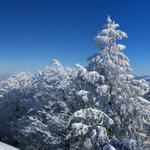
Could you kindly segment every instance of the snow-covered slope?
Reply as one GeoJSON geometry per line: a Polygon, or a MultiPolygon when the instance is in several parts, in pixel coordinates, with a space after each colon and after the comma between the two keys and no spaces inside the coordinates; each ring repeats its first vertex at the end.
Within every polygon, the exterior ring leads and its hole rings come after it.
{"type": "Polygon", "coordinates": [[[1,142],[0,143],[0,150],[20,150],[16,148],[8,145],[1,142]]]}

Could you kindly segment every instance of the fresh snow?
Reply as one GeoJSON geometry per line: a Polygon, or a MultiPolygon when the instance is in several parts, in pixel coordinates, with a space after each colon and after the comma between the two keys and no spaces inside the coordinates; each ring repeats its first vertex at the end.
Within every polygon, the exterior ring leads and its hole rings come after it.
{"type": "Polygon", "coordinates": [[[86,109],[82,109],[78,111],[75,112],[74,115],[75,118],[82,118],[86,120],[89,119],[98,120],[102,120],[98,123],[101,125],[108,126],[113,125],[114,122],[113,121],[109,116],[108,118],[108,115],[99,110],[90,108],[86,109]]]}
{"type": "Polygon", "coordinates": [[[19,150],[19,149],[11,146],[7,144],[0,142],[0,150],[19,150]]]}

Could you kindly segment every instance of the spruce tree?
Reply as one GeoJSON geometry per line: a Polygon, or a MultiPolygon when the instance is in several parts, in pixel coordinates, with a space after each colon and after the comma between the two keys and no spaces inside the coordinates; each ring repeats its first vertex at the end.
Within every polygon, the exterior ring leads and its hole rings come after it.
{"type": "MultiPolygon", "coordinates": [[[[98,34],[95,38],[96,43],[95,48],[98,48],[99,52],[95,54],[88,58],[89,62],[87,69],[89,71],[95,71],[104,76],[105,78],[105,83],[108,87],[108,95],[109,95],[107,99],[105,99],[106,104],[103,110],[106,113],[114,120],[115,124],[114,123],[115,128],[113,130],[114,134],[120,139],[129,138],[133,138],[137,140],[142,143],[144,140],[148,140],[148,135],[149,121],[150,117],[148,115],[150,111],[148,107],[149,106],[149,102],[141,97],[149,90],[149,86],[145,80],[136,80],[134,76],[131,73],[132,69],[130,67],[129,60],[127,56],[126,57],[122,51],[126,48],[123,44],[118,44],[117,40],[122,40],[122,38],[127,38],[127,34],[122,31],[117,29],[120,25],[112,21],[110,17],[107,17],[107,23],[104,27],[98,34]],[[141,109],[147,109],[146,110],[141,109]]],[[[101,99],[99,99],[99,104],[102,105],[103,103],[101,99]]]]}

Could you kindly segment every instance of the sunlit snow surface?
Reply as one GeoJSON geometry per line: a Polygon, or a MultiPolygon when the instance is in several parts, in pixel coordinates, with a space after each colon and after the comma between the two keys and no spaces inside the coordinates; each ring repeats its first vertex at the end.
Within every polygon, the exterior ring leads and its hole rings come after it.
{"type": "Polygon", "coordinates": [[[0,150],[20,150],[18,149],[8,145],[1,142],[0,143],[0,150]]]}

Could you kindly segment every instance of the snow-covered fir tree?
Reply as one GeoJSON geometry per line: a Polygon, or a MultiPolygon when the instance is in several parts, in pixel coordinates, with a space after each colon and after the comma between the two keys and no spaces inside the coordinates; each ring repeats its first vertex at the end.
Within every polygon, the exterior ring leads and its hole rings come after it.
{"type": "MultiPolygon", "coordinates": [[[[97,71],[101,75],[105,76],[105,83],[108,87],[108,91],[109,97],[105,100],[108,106],[104,108],[105,113],[107,113],[114,121],[114,127],[115,125],[114,131],[115,135],[120,139],[129,138],[133,138],[137,140],[142,144],[145,140],[149,141],[149,123],[150,119],[149,112],[150,112],[149,107],[150,103],[146,100],[141,97],[148,92],[149,86],[145,80],[136,80],[134,76],[130,73],[132,70],[130,66],[128,58],[123,54],[122,50],[124,50],[125,46],[116,42],[124,37],[127,38],[127,34],[121,30],[117,30],[117,26],[118,28],[120,24],[116,24],[109,16],[107,19],[107,23],[104,27],[98,34],[95,38],[96,42],[96,46],[95,47],[99,49],[99,52],[95,54],[88,58],[90,62],[86,69],[89,71],[97,71]]],[[[101,100],[98,102],[101,103],[101,100]]]]}
{"type": "Polygon", "coordinates": [[[107,85],[103,85],[104,81],[104,76],[99,75],[99,73],[95,71],[89,71],[88,73],[87,69],[82,66],[78,64],[77,66],[79,70],[78,73],[76,80],[72,83],[75,85],[74,94],[72,101],[72,109],[73,113],[71,117],[70,125],[68,129],[69,133],[66,139],[66,143],[67,142],[70,149],[81,149],[94,150],[103,149],[104,147],[108,147],[113,149],[113,147],[110,143],[109,135],[109,131],[113,124],[113,120],[106,114],[99,109],[101,108],[96,106],[98,98],[99,97],[106,99],[108,95],[107,92],[108,87],[107,85]]]}

